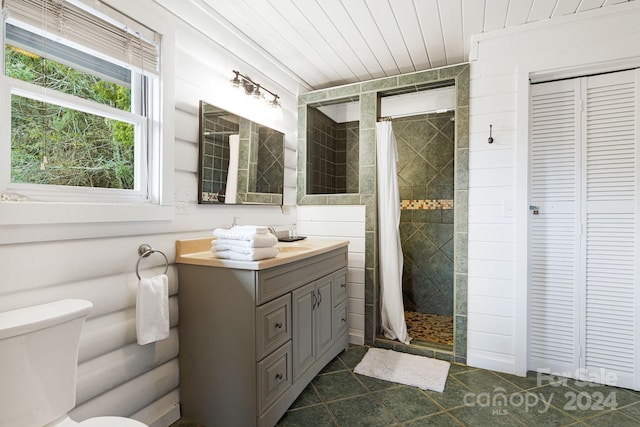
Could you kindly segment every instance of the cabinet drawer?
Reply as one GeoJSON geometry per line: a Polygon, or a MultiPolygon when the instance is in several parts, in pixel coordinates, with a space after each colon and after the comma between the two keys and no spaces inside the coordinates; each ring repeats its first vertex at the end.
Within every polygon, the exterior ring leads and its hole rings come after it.
{"type": "Polygon", "coordinates": [[[291,351],[291,342],[288,342],[268,356],[257,365],[258,396],[258,415],[263,412],[291,386],[292,382],[292,377],[291,372],[292,368],[291,351]]]}
{"type": "Polygon", "coordinates": [[[333,312],[333,323],[332,321],[333,334],[334,340],[340,336],[347,331],[348,327],[347,306],[346,300],[334,307],[333,312]]]}
{"type": "Polygon", "coordinates": [[[289,340],[292,336],[291,319],[291,297],[289,293],[279,298],[256,308],[256,328],[257,334],[256,359],[260,360],[268,354],[289,340]]]}
{"type": "Polygon", "coordinates": [[[292,262],[288,264],[274,267],[264,270],[258,271],[257,286],[256,292],[257,298],[257,304],[261,304],[320,278],[347,266],[347,248],[343,247],[326,253],[317,255],[306,259],[292,262]]]}
{"type": "Polygon", "coordinates": [[[333,283],[333,304],[336,305],[347,299],[347,268],[343,268],[334,274],[333,283]]]}

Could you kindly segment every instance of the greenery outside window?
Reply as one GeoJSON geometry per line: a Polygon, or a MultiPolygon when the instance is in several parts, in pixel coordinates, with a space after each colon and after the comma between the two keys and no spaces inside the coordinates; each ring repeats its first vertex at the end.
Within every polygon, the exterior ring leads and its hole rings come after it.
{"type": "Polygon", "coordinates": [[[5,0],[4,5],[8,13],[3,26],[2,116],[0,122],[0,193],[5,201],[14,199],[40,202],[160,204],[160,172],[157,151],[160,144],[160,88],[159,35],[144,27],[137,31],[109,16],[90,9],[78,0],[5,0]]]}

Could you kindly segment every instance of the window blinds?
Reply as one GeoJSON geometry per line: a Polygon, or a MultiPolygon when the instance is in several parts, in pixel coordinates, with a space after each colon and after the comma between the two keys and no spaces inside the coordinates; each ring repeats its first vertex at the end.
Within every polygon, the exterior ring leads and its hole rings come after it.
{"type": "MultiPolygon", "coordinates": [[[[74,4],[70,1],[60,0],[4,0],[4,5],[10,19],[22,22],[32,27],[43,30],[51,36],[57,38],[61,38],[88,48],[118,61],[146,71],[159,73],[159,47],[160,35],[145,28],[140,23],[140,28],[132,28],[106,15],[88,8],[80,3],[74,4]]],[[[99,3],[102,9],[107,9],[106,5],[99,3]]],[[[111,14],[119,14],[109,8],[111,14]]]]}

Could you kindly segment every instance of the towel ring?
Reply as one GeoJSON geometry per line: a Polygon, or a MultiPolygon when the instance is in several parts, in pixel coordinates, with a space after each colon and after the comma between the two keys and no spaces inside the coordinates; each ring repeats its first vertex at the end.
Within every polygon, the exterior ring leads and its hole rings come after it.
{"type": "Polygon", "coordinates": [[[139,272],[139,266],[143,258],[147,257],[154,253],[159,253],[164,257],[165,263],[165,267],[164,274],[168,273],[169,262],[167,257],[162,251],[153,249],[149,244],[143,244],[138,248],[139,258],[136,264],[136,274],[139,280],[141,279],[139,272]]]}

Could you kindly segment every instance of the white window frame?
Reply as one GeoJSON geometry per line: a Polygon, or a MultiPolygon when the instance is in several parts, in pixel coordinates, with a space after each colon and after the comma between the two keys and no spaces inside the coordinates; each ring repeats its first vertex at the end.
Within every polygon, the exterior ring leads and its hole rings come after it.
{"type": "MultiPolygon", "coordinates": [[[[146,161],[136,161],[135,167],[135,188],[131,190],[66,186],[60,185],[49,185],[22,183],[11,183],[10,178],[11,161],[10,156],[1,156],[0,161],[0,183],[6,192],[24,195],[36,200],[54,202],[61,200],[72,202],[90,201],[96,203],[108,201],[113,202],[127,200],[132,202],[139,201],[144,201],[147,197],[146,193],[147,169],[146,161]]],[[[7,78],[6,90],[10,93],[3,93],[3,99],[10,99],[13,95],[45,102],[49,104],[71,109],[102,117],[116,120],[134,125],[135,131],[134,159],[147,159],[147,138],[145,134],[147,120],[142,116],[66,94],[49,90],[38,86],[11,78],[7,78]]],[[[11,119],[10,108],[2,118],[3,126],[9,129],[2,129],[4,135],[11,134],[11,119]]],[[[11,147],[6,148],[1,144],[2,149],[11,151],[11,147]]],[[[2,140],[7,141],[8,137],[2,140]]]]}
{"type": "MultiPolygon", "coordinates": [[[[0,79],[0,196],[0,225],[140,221],[170,220],[174,218],[172,183],[173,169],[165,153],[170,152],[174,125],[168,126],[165,95],[168,84],[162,65],[159,75],[147,79],[148,107],[148,118],[135,114],[55,91],[5,76],[4,71],[4,34],[2,34],[3,54],[0,63],[2,69],[0,79]],[[136,145],[135,159],[136,188],[132,190],[10,183],[11,153],[11,98],[13,94],[46,101],[50,103],[133,124],[137,132],[136,141],[146,140],[146,143],[136,145]]],[[[135,70],[132,74],[132,104],[140,102],[134,90],[143,75],[135,70]]],[[[173,48],[161,43],[161,61],[167,63],[173,55],[173,48]]],[[[15,21],[7,20],[15,25],[15,21]]]]}

